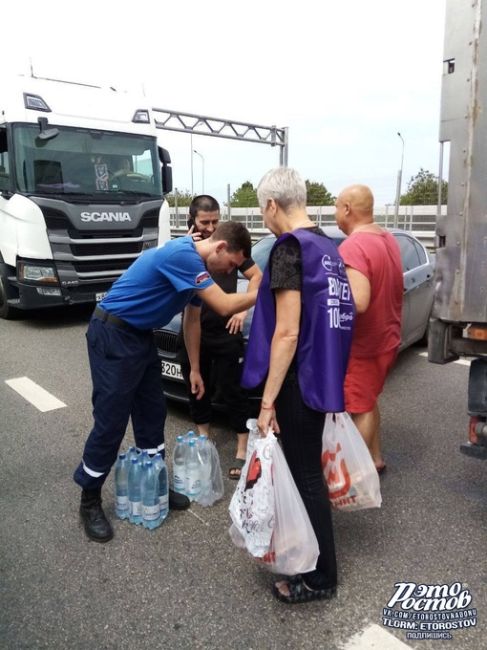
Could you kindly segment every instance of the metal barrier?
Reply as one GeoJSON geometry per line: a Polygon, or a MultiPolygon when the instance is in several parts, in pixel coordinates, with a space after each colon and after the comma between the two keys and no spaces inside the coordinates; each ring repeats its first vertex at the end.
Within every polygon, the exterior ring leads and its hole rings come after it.
{"type": "MultiPolygon", "coordinates": [[[[435,235],[437,206],[400,206],[397,225],[397,229],[406,230],[415,236],[429,249],[435,249],[435,235]]],[[[264,225],[262,215],[259,208],[231,208],[230,215],[225,207],[222,212],[222,220],[231,220],[241,222],[250,230],[253,241],[269,233],[264,225]]],[[[308,216],[319,226],[335,225],[335,206],[311,206],[307,208],[308,216]]],[[[187,208],[182,207],[178,209],[170,208],[170,219],[171,237],[183,236],[187,231],[187,208]]],[[[390,204],[382,207],[377,207],[374,211],[375,221],[380,225],[387,228],[394,228],[394,205],[390,204]]],[[[441,207],[441,215],[446,214],[446,205],[441,207]]]]}

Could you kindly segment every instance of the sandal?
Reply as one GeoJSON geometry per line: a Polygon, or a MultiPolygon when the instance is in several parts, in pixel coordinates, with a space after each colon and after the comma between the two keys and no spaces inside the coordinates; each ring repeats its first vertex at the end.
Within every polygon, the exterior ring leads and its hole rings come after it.
{"type": "Polygon", "coordinates": [[[233,480],[240,480],[241,472],[245,464],[245,459],[235,458],[233,466],[229,468],[228,473],[228,477],[233,480]]]}
{"type": "Polygon", "coordinates": [[[301,575],[293,578],[288,579],[287,583],[289,595],[283,594],[279,589],[275,583],[273,586],[273,593],[276,598],[282,602],[289,604],[295,604],[307,602],[320,599],[330,599],[336,595],[336,587],[332,587],[321,589],[311,589],[307,587],[301,575]]]}

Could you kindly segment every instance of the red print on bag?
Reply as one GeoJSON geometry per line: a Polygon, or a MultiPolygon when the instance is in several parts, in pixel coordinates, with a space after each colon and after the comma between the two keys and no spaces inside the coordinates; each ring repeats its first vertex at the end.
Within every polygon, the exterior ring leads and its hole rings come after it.
{"type": "Polygon", "coordinates": [[[349,492],[351,485],[351,478],[344,458],[339,458],[342,446],[337,442],[335,454],[327,449],[322,455],[322,466],[329,492],[329,497],[331,500],[336,499],[345,495],[349,492]]]}
{"type": "Polygon", "coordinates": [[[260,459],[257,456],[256,451],[254,451],[251,457],[249,464],[244,491],[251,489],[256,483],[261,476],[262,471],[260,459]]]}

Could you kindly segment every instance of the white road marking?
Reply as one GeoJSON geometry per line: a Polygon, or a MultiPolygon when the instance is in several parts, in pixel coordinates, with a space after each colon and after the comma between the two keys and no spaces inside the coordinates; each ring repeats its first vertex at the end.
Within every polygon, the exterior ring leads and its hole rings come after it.
{"type": "Polygon", "coordinates": [[[357,633],[349,639],[343,647],[343,650],[406,650],[412,647],[398,639],[379,625],[371,624],[361,632],[357,633]]]}
{"type": "Polygon", "coordinates": [[[46,412],[67,406],[64,403],[27,377],[20,377],[4,381],[9,386],[33,405],[41,412],[46,412]]]}
{"type": "Polygon", "coordinates": [[[206,526],[209,526],[209,523],[205,521],[202,517],[197,514],[191,509],[190,509],[187,511],[191,514],[206,526]]]}
{"type": "MultiPolygon", "coordinates": [[[[470,366],[471,364],[471,360],[469,359],[465,359],[461,358],[453,362],[454,363],[461,365],[470,366]]],[[[428,358],[428,353],[426,352],[421,352],[417,355],[428,358]]]]}

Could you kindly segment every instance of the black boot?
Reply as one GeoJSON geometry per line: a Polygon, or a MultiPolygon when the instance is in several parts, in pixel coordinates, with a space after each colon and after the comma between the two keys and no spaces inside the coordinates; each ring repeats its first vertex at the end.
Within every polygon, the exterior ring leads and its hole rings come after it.
{"type": "Polygon", "coordinates": [[[82,490],[80,508],[80,515],[83,522],[86,534],[91,540],[103,543],[107,542],[113,538],[113,530],[102,509],[101,488],[93,490],[82,490]]]}
{"type": "Polygon", "coordinates": [[[184,510],[190,508],[190,500],[184,495],[180,493],[176,492],[169,488],[169,508],[175,510],[184,510]]]}

